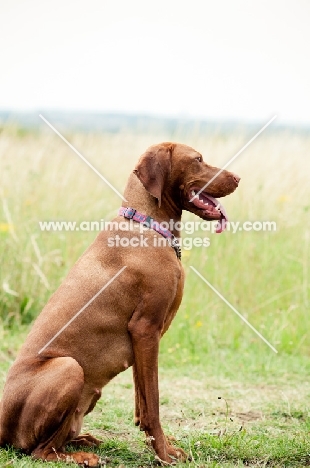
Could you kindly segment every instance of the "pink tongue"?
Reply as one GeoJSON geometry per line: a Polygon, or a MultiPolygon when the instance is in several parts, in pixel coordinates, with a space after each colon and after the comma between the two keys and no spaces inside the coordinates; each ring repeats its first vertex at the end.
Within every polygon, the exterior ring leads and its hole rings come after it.
{"type": "Polygon", "coordinates": [[[227,218],[223,216],[222,215],[220,219],[217,223],[216,233],[220,233],[224,231],[226,228],[226,226],[227,218]]]}
{"type": "Polygon", "coordinates": [[[226,228],[226,223],[228,220],[227,216],[226,211],[222,204],[220,204],[218,200],[209,195],[208,194],[208,198],[215,204],[215,206],[221,205],[219,207],[221,213],[221,217],[219,221],[217,222],[217,226],[216,233],[220,233],[224,231],[226,228]]]}

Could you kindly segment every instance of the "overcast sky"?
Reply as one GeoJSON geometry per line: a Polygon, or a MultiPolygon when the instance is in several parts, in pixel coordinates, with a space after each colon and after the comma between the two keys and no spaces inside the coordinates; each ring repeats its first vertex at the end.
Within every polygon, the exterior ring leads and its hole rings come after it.
{"type": "Polygon", "coordinates": [[[136,113],[221,119],[238,119],[267,122],[274,114],[278,114],[278,123],[310,124],[310,1],[306,0],[186,0],[109,0],[54,0],[49,2],[40,0],[0,0],[0,109],[28,110],[49,109],[136,113]]]}

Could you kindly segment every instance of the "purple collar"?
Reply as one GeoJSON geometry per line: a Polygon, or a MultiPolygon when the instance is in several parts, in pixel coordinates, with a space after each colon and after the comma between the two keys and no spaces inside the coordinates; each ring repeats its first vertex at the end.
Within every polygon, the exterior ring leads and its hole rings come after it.
{"type": "Polygon", "coordinates": [[[170,245],[175,251],[178,258],[181,259],[181,247],[177,238],[169,230],[162,227],[159,223],[149,216],[145,215],[130,207],[120,207],[118,214],[119,216],[123,216],[128,219],[132,219],[137,222],[141,223],[145,226],[154,230],[160,234],[168,240],[170,245]]]}

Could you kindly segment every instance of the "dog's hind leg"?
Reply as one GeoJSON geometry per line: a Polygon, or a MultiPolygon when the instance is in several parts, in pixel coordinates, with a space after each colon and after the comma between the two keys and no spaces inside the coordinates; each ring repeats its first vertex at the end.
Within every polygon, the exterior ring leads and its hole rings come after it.
{"type": "Polygon", "coordinates": [[[90,434],[88,433],[84,433],[76,437],[73,440],[69,441],[69,444],[76,447],[82,446],[87,447],[92,447],[99,446],[102,441],[96,438],[90,434]]]}
{"type": "Polygon", "coordinates": [[[66,453],[63,447],[78,435],[82,426],[83,415],[79,411],[78,406],[82,393],[84,385],[84,374],[82,369],[74,359],[70,358],[58,358],[53,360],[52,367],[55,369],[50,369],[50,382],[56,390],[54,402],[46,415],[44,423],[41,423],[41,442],[32,452],[33,458],[40,458],[49,461],[63,460],[72,461],[82,465],[93,467],[98,466],[100,462],[100,457],[94,454],[82,452],[66,453]],[[52,372],[60,373],[57,378],[52,372]],[[60,363],[59,359],[67,361],[60,363]]]}
{"type": "MultiPolygon", "coordinates": [[[[89,466],[98,466],[100,459],[96,454],[82,452],[66,453],[64,449],[65,444],[78,435],[82,426],[83,414],[79,412],[78,406],[84,387],[84,371],[77,361],[70,357],[58,357],[49,359],[42,363],[36,363],[34,372],[32,369],[31,375],[24,375],[24,385],[17,389],[14,381],[8,380],[4,393],[2,413],[5,418],[1,422],[7,435],[5,438],[8,443],[25,450],[35,458],[49,461],[66,460],[89,466]],[[13,428],[11,423],[12,419],[19,422],[13,428]],[[19,406],[19,413],[15,410],[19,406]]],[[[23,375],[19,374],[19,383],[23,375]]]]}

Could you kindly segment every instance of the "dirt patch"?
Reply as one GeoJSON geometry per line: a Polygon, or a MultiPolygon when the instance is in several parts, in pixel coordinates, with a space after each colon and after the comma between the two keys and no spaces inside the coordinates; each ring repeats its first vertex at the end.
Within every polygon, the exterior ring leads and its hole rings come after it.
{"type": "MultiPolygon", "coordinates": [[[[300,408],[304,406],[310,391],[309,383],[305,383],[302,388],[292,385],[255,385],[238,382],[233,382],[226,379],[216,379],[201,375],[201,379],[193,379],[187,376],[179,377],[173,371],[161,371],[160,380],[160,410],[162,422],[166,431],[174,433],[196,430],[212,433],[224,430],[239,430],[257,424],[263,424],[272,419],[275,410],[282,414],[292,414],[292,408],[300,408]]],[[[118,404],[126,408],[131,417],[134,405],[134,393],[131,370],[118,375],[104,390],[102,398],[103,404],[118,404]]]]}

